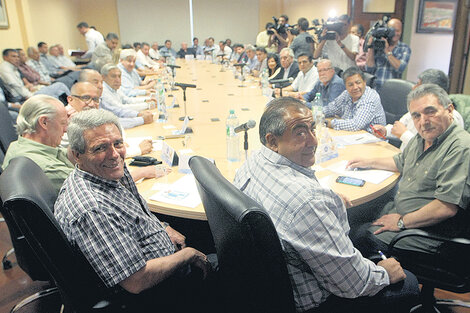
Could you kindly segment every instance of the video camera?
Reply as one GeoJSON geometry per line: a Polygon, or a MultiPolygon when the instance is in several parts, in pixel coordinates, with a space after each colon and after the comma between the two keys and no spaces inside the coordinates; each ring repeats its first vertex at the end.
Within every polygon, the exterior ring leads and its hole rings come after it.
{"type": "Polygon", "coordinates": [[[296,24],[292,25],[287,24],[283,25],[279,23],[279,19],[274,16],[272,18],[274,22],[275,23],[268,23],[271,25],[267,27],[267,34],[269,35],[273,35],[274,33],[272,29],[275,29],[278,33],[279,34],[286,34],[287,30],[289,30],[292,35],[297,36],[300,32],[295,28],[296,24]]]}
{"type": "Polygon", "coordinates": [[[342,29],[344,24],[340,22],[338,18],[334,17],[335,18],[328,18],[326,22],[322,19],[320,24],[319,19],[315,19],[312,21],[313,27],[309,28],[310,31],[312,28],[320,41],[324,39],[327,40],[336,40],[336,34],[340,33],[342,29]],[[322,34],[324,29],[328,29],[326,33],[322,38],[321,34],[322,34]]]}
{"type": "Polygon", "coordinates": [[[391,45],[393,38],[395,34],[395,30],[387,26],[388,21],[390,20],[390,16],[384,16],[381,20],[377,21],[367,33],[365,37],[365,44],[363,49],[366,53],[369,48],[373,48],[375,54],[383,53],[385,47],[385,43],[383,39],[387,40],[388,44],[391,45]],[[372,43],[368,47],[369,37],[373,37],[372,43]]]}

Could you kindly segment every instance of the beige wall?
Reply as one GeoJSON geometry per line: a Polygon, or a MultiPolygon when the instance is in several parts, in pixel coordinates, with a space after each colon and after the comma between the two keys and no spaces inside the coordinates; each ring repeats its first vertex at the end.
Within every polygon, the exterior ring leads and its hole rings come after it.
{"type": "Polygon", "coordinates": [[[0,50],[7,48],[14,48],[23,47],[22,31],[18,17],[16,1],[14,0],[6,0],[6,7],[8,15],[9,25],[9,29],[0,29],[0,50]]]}
{"type": "Polygon", "coordinates": [[[326,20],[330,11],[335,10],[338,16],[343,14],[347,14],[347,0],[331,0],[327,1],[323,0],[284,0],[281,10],[282,10],[282,13],[287,14],[289,18],[289,24],[296,24],[298,19],[301,17],[306,17],[311,23],[311,20],[316,19],[322,20],[322,18],[326,20]]]}
{"type": "Polygon", "coordinates": [[[119,27],[118,23],[116,1],[114,0],[100,0],[100,1],[88,0],[6,0],[10,26],[8,29],[0,29],[0,49],[34,46],[40,41],[44,41],[50,44],[61,43],[67,49],[86,48],[86,44],[83,36],[78,33],[76,26],[80,21],[87,21],[90,25],[94,25],[105,35],[109,32],[115,32],[119,34],[119,27]]]}

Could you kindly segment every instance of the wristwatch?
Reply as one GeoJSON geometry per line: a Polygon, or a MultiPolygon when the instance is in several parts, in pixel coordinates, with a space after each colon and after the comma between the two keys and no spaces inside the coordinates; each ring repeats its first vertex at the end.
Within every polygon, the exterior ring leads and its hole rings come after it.
{"type": "Polygon", "coordinates": [[[387,52],[386,55],[387,57],[392,55],[394,54],[390,51],[391,52],[387,52]]]}
{"type": "Polygon", "coordinates": [[[403,220],[403,216],[400,216],[400,217],[397,223],[397,227],[401,230],[405,230],[406,228],[403,220]]]}
{"type": "Polygon", "coordinates": [[[342,49],[346,48],[345,47],[345,45],[343,44],[339,47],[342,49]]]}

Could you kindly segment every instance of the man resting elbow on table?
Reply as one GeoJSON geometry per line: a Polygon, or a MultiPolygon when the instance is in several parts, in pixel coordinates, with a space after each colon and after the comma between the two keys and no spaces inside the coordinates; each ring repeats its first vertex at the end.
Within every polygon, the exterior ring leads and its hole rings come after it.
{"type": "Polygon", "coordinates": [[[190,266],[200,269],[204,279],[211,269],[210,263],[205,255],[197,250],[186,246],[184,236],[165,223],[160,222],[149,210],[146,202],[140,195],[135,184],[131,178],[124,162],[126,149],[123,143],[122,130],[117,117],[108,111],[91,109],[76,114],[69,123],[68,134],[73,157],[77,165],[63,185],[54,209],[54,215],[69,241],[75,246],[79,248],[108,288],[122,287],[130,293],[125,298],[139,307],[129,310],[137,312],[147,311],[157,305],[160,312],[180,312],[189,311],[202,312],[202,308],[210,312],[204,302],[205,294],[208,290],[202,281],[202,277],[195,275],[190,266]]]}
{"type": "MultiPolygon", "coordinates": [[[[397,233],[408,228],[422,228],[435,234],[454,237],[462,235],[468,226],[462,216],[468,206],[470,194],[469,168],[470,162],[470,135],[453,121],[453,107],[447,93],[440,87],[434,84],[423,84],[408,94],[408,108],[418,133],[404,150],[392,158],[368,159],[353,159],[347,164],[351,168],[373,168],[400,172],[402,176],[394,201],[386,204],[379,216],[372,224],[365,224],[352,231],[351,237],[356,247],[366,256],[379,250],[387,251],[388,244],[397,233]]],[[[435,253],[439,247],[438,243],[432,240],[414,237],[402,239],[396,247],[428,253],[435,253]]]]}
{"type": "Polygon", "coordinates": [[[343,78],[346,88],[336,99],[328,104],[322,111],[327,119],[327,126],[334,129],[351,131],[366,130],[371,132],[370,125],[378,124],[385,125],[386,123],[385,113],[381,104],[380,98],[377,92],[366,85],[365,77],[362,71],[356,67],[350,67],[343,74],[343,78]]]}

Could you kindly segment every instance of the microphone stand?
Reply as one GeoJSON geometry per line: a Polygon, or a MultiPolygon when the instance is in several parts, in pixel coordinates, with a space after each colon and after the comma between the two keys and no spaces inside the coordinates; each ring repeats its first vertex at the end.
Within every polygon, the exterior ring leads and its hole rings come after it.
{"type": "Polygon", "coordinates": [[[247,64],[245,63],[236,63],[238,64],[234,64],[234,66],[239,67],[240,67],[241,71],[241,85],[237,86],[240,87],[245,87],[245,85],[243,83],[244,79],[243,72],[243,67],[247,64]]]}
{"type": "Polygon", "coordinates": [[[247,128],[244,132],[244,143],[245,157],[245,161],[248,157],[248,130],[247,128]]]}
{"type": "Polygon", "coordinates": [[[189,120],[193,120],[194,118],[187,115],[186,97],[186,86],[180,86],[180,89],[181,87],[183,91],[184,107],[184,116],[180,117],[179,119],[180,121],[184,121],[184,120],[187,116],[189,120]]]}

